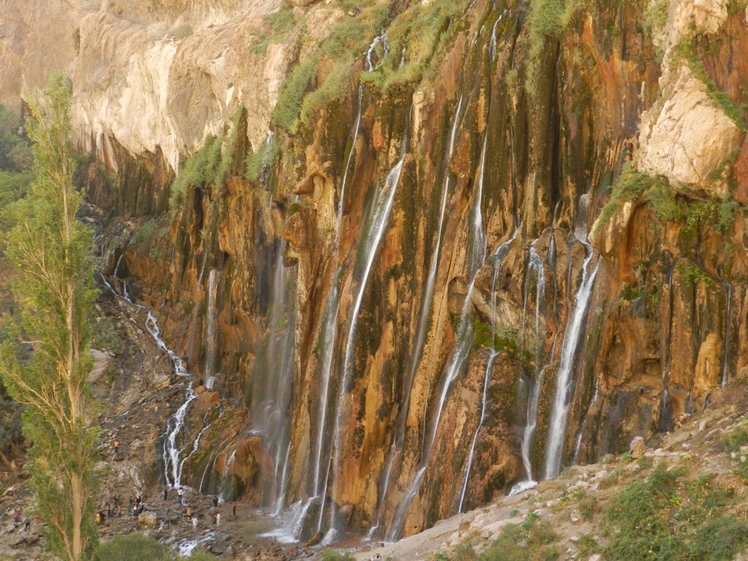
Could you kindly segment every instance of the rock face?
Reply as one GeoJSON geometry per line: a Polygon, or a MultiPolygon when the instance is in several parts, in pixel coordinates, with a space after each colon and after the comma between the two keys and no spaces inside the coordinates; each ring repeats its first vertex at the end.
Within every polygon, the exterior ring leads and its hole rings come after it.
{"type": "Polygon", "coordinates": [[[725,3],[670,1],[666,16],[648,31],[640,20],[646,2],[576,8],[551,34],[526,4],[487,2],[374,3],[356,14],[328,1],[285,7],[258,0],[217,17],[150,11],[145,4],[89,10],[80,20],[81,53],[73,62],[77,139],[119,174],[111,181],[92,162],[80,170],[92,199],[126,218],[130,234],[115,229],[107,273],[125,280],[131,295],[156,310],[165,341],[187,362],[199,394],[189,407],[184,442],[201,441],[200,451],[185,461],[184,482],[203,492],[279,509],[295,505],[300,539],[372,531],[390,540],[419,531],[446,516],[484,504],[517,482],[555,476],[563,466],[626,451],[632,439],[670,431],[678,420],[707,406],[715,389],[745,374],[747,354],[745,218],[745,136],[739,124],[748,89],[748,30],[742,13],[725,11],[725,3]],[[186,166],[177,163],[196,151],[208,134],[217,135],[186,166]],[[418,40],[436,20],[434,45],[418,40]],[[699,65],[684,68],[683,41],[699,65]],[[172,168],[186,174],[171,187],[172,168]]]}
{"type": "Polygon", "coordinates": [[[687,67],[683,66],[679,71],[676,82],[666,89],[670,95],[658,101],[648,113],[644,115],[639,138],[640,143],[639,168],[652,175],[666,176],[673,184],[698,185],[708,183],[709,175],[740,145],[742,134],[739,128],[707,94],[705,85],[697,79],[687,67]]]}

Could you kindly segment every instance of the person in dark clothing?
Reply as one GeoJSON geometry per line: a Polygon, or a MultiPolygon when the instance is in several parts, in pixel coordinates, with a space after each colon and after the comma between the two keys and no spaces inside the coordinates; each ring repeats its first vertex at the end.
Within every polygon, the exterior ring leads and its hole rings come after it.
{"type": "Polygon", "coordinates": [[[165,487],[164,490],[163,496],[163,500],[166,501],[168,497],[168,487],[165,487]]]}
{"type": "Polygon", "coordinates": [[[236,518],[236,502],[234,501],[232,501],[232,513],[234,518],[236,518]]]}
{"type": "Polygon", "coordinates": [[[25,520],[24,521],[24,531],[29,531],[31,523],[31,520],[29,516],[26,516],[25,520]]]}
{"type": "Polygon", "coordinates": [[[219,500],[217,496],[213,496],[212,502],[213,500],[213,506],[215,507],[219,506],[218,505],[219,500]]]}

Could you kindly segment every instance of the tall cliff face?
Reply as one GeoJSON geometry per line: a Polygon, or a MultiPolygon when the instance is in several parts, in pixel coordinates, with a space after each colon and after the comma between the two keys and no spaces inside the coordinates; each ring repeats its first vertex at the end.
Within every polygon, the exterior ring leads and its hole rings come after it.
{"type": "MultiPolygon", "coordinates": [[[[89,196],[142,228],[112,252],[110,271],[140,286],[140,298],[157,310],[166,341],[187,357],[191,372],[225,400],[226,413],[200,437],[209,444],[186,463],[185,475],[197,489],[236,494],[279,510],[295,503],[297,538],[328,530],[329,540],[345,530],[394,537],[417,531],[452,513],[485,503],[517,482],[556,476],[563,466],[626,450],[631,438],[669,431],[680,416],[704,408],[722,386],[746,375],[744,207],[748,183],[745,135],[748,23],[745,6],[735,1],[582,2],[542,1],[320,2],[302,7],[257,0],[232,13],[178,20],[167,9],[126,14],[106,6],[80,19],[80,53],[73,63],[79,141],[119,174],[110,180],[88,167],[89,196]]],[[[204,411],[196,411],[186,436],[196,438],[204,411]]]]}

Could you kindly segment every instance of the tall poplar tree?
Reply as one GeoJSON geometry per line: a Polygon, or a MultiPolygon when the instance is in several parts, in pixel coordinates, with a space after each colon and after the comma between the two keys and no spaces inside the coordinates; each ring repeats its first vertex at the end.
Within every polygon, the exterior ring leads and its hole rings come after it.
{"type": "Polygon", "coordinates": [[[20,309],[16,340],[3,344],[0,359],[0,372],[14,399],[26,405],[23,430],[32,444],[32,479],[38,498],[38,514],[45,521],[52,551],[63,559],[79,561],[89,558],[96,543],[96,529],[93,519],[96,478],[95,467],[99,439],[93,402],[87,389],[87,378],[92,365],[88,349],[90,334],[88,319],[96,294],[93,282],[93,264],[90,254],[92,232],[76,219],[82,197],[72,183],[74,165],[71,156],[70,81],[61,74],[52,74],[43,96],[29,99],[30,115],[26,125],[33,147],[36,179],[28,196],[16,205],[17,225],[9,235],[6,253],[20,272],[20,279],[15,283],[14,293],[20,309]]]}

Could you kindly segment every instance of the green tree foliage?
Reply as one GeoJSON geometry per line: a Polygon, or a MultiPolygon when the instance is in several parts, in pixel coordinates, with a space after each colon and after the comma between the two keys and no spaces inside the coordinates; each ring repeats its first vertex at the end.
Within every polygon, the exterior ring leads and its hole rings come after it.
{"type": "Polygon", "coordinates": [[[73,166],[71,155],[69,102],[71,93],[70,82],[61,74],[52,74],[43,97],[30,99],[31,115],[27,122],[29,138],[33,141],[35,179],[28,196],[15,205],[17,224],[9,235],[6,254],[20,273],[20,279],[13,288],[20,309],[20,319],[17,324],[17,340],[4,343],[1,350],[0,373],[12,397],[26,406],[23,417],[25,434],[33,444],[32,480],[38,496],[38,515],[45,521],[51,548],[61,558],[76,561],[89,558],[97,540],[93,517],[96,482],[95,466],[98,435],[92,401],[87,391],[87,377],[91,364],[88,348],[90,330],[87,320],[97,293],[93,285],[92,262],[89,253],[93,233],[76,219],[81,197],[72,184],[73,166]]]}
{"type": "Polygon", "coordinates": [[[9,210],[12,203],[25,196],[33,177],[33,173],[31,169],[33,160],[28,140],[25,135],[20,116],[11,110],[0,104],[0,231],[7,232],[15,223],[12,214],[9,210]]]}

